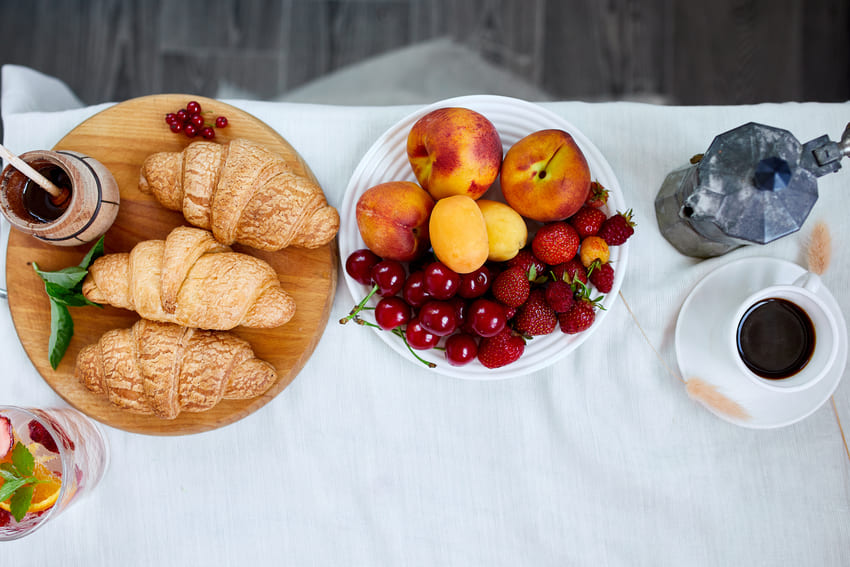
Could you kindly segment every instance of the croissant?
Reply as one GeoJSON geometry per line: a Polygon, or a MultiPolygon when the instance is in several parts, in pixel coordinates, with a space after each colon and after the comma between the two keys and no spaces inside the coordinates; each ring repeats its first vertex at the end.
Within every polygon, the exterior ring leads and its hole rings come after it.
{"type": "Polygon", "coordinates": [[[177,227],[163,240],[140,241],[129,253],[117,253],[101,256],[90,267],[82,288],[83,295],[91,301],[135,311],[144,318],[205,329],[227,330],[239,325],[262,328],[277,327],[289,321],[295,312],[295,300],[282,289],[276,272],[268,263],[256,257],[235,252],[217,242],[208,231],[189,227],[177,227]]]}
{"type": "Polygon", "coordinates": [[[106,396],[114,406],[143,414],[151,414],[166,419],[176,418],[181,411],[202,412],[214,406],[222,399],[251,399],[263,394],[277,379],[276,369],[269,363],[256,358],[250,344],[228,332],[199,330],[172,324],[141,320],[128,329],[113,329],[103,334],[98,342],[84,347],[77,356],[75,376],[90,392],[106,396]]]}
{"type": "Polygon", "coordinates": [[[291,245],[306,248],[316,248],[331,242],[339,228],[339,216],[337,210],[328,205],[321,187],[310,179],[296,174],[282,157],[261,145],[244,139],[234,139],[225,145],[203,141],[193,142],[181,152],[162,152],[148,156],[141,169],[139,187],[143,193],[152,194],[166,208],[182,211],[187,222],[195,226],[210,230],[218,241],[228,245],[235,242],[265,250],[278,250],[291,245]]]}

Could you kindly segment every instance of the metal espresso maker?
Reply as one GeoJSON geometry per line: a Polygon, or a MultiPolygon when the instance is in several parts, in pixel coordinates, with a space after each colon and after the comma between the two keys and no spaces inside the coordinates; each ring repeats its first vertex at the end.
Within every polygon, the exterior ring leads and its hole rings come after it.
{"type": "Polygon", "coordinates": [[[818,198],[817,178],[840,169],[842,157],[850,156],[850,123],[837,143],[824,135],[802,145],[789,131],[756,123],[748,123],[717,136],[703,155],[692,158],[691,164],[669,173],[656,197],[655,206],[660,231],[675,248],[685,255],[702,258],[719,256],[745,244],[765,244],[800,229],[818,198]]]}

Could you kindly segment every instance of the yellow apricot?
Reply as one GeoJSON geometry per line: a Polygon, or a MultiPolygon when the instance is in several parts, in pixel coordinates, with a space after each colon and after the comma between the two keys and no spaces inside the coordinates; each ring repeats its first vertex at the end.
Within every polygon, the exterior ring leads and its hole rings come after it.
{"type": "Polygon", "coordinates": [[[488,233],[489,251],[488,260],[498,262],[506,261],[512,258],[526,245],[528,234],[526,223],[522,216],[509,206],[502,202],[484,199],[480,199],[476,201],[484,217],[488,233]]]}
{"type": "Polygon", "coordinates": [[[458,273],[469,273],[481,267],[487,261],[489,250],[487,228],[484,217],[474,199],[464,195],[455,195],[438,200],[431,213],[429,224],[431,243],[435,256],[448,267],[458,273]]]}

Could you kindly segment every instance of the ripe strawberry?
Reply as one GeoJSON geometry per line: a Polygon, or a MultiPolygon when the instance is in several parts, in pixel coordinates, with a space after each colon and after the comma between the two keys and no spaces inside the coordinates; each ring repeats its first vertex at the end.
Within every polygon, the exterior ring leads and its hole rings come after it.
{"type": "Polygon", "coordinates": [[[614,277],[614,271],[611,265],[606,263],[596,262],[592,263],[588,271],[588,276],[590,281],[600,293],[609,293],[613,287],[614,277]]]}
{"type": "Polygon", "coordinates": [[[516,361],[523,354],[525,345],[525,340],[520,336],[514,333],[507,327],[498,334],[492,337],[482,339],[479,345],[478,354],[478,358],[482,365],[488,368],[496,368],[501,367],[516,361]]]}
{"type": "Polygon", "coordinates": [[[537,232],[532,241],[532,250],[535,256],[549,265],[556,265],[565,262],[575,256],[580,244],[580,238],[574,227],[563,221],[556,221],[544,225],[537,232]]]}
{"type": "Polygon", "coordinates": [[[546,284],[545,289],[545,298],[550,307],[557,313],[562,313],[568,311],[574,301],[573,297],[574,293],[570,284],[563,280],[555,280],[546,284]]]}
{"type": "Polygon", "coordinates": [[[600,183],[593,181],[590,186],[590,191],[586,200],[585,204],[591,207],[598,208],[603,206],[607,203],[608,197],[608,190],[603,187],[600,183]]]}
{"type": "Polygon", "coordinates": [[[585,267],[589,267],[594,261],[598,260],[602,263],[607,263],[610,255],[608,245],[604,239],[599,236],[589,236],[584,239],[581,244],[580,255],[581,262],[585,267]]]}
{"type": "Polygon", "coordinates": [[[519,251],[517,255],[504,263],[507,268],[519,267],[527,274],[532,274],[531,269],[533,266],[535,276],[529,279],[535,279],[546,272],[546,264],[534,255],[530,248],[526,247],[519,251]]]}
{"type": "Polygon", "coordinates": [[[10,419],[4,416],[0,416],[0,458],[4,457],[13,449],[15,440],[12,425],[10,419]]]}
{"type": "Polygon", "coordinates": [[[585,284],[588,282],[586,269],[578,257],[575,257],[566,262],[555,266],[551,269],[555,279],[564,281],[571,284],[575,278],[585,284]]]}
{"type": "Polygon", "coordinates": [[[518,307],[517,312],[513,320],[513,326],[516,331],[524,335],[534,336],[550,334],[556,327],[558,323],[557,315],[547,302],[542,288],[535,288],[529,295],[528,299],[525,303],[518,307]]]}
{"type": "Polygon", "coordinates": [[[589,288],[581,284],[578,290],[579,295],[570,310],[565,313],[558,314],[558,320],[561,331],[567,334],[576,334],[588,329],[592,325],[595,320],[595,311],[601,298],[590,299],[589,294],[589,288]]]}
{"type": "Polygon", "coordinates": [[[583,206],[567,221],[574,227],[580,238],[584,238],[588,236],[595,235],[607,217],[604,211],[590,206],[583,206]]]}
{"type": "Polygon", "coordinates": [[[517,307],[523,304],[528,299],[531,286],[528,275],[521,267],[515,266],[504,271],[497,276],[491,287],[491,293],[498,301],[510,307],[517,307]]]}
{"type": "Polygon", "coordinates": [[[597,235],[603,238],[609,246],[615,246],[624,244],[634,232],[634,227],[636,224],[632,219],[632,211],[631,209],[624,213],[619,212],[605,220],[601,226],[597,235]]]}

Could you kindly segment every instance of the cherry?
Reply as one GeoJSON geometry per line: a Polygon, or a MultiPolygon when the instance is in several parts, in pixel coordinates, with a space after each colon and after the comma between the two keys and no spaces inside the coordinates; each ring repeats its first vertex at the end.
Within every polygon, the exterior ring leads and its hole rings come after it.
{"type": "Polygon", "coordinates": [[[226,117],[222,116],[220,116],[216,118],[215,123],[215,127],[218,128],[224,128],[228,125],[228,121],[226,117]]]}
{"type": "Polygon", "coordinates": [[[400,262],[393,260],[382,260],[372,267],[371,274],[372,283],[378,287],[378,293],[382,296],[390,296],[395,295],[401,291],[405,280],[405,272],[404,268],[400,262]]]}
{"type": "Polygon", "coordinates": [[[479,297],[488,291],[492,282],[492,278],[490,270],[486,266],[482,266],[474,271],[460,276],[460,284],[456,294],[464,298],[471,299],[479,297]]]}
{"type": "Polygon", "coordinates": [[[374,265],[381,261],[381,258],[367,248],[356,250],[350,254],[346,260],[345,267],[347,274],[356,281],[364,285],[371,285],[372,281],[371,270],[374,265]]]}
{"type": "Polygon", "coordinates": [[[439,342],[440,337],[434,334],[429,332],[423,328],[418,318],[414,317],[409,322],[405,330],[405,337],[408,344],[411,348],[418,350],[424,350],[432,348],[439,342]]]}
{"type": "Polygon", "coordinates": [[[503,307],[497,302],[486,299],[479,298],[474,301],[470,307],[468,316],[471,329],[477,334],[482,337],[491,337],[496,335],[506,326],[506,316],[503,307]]]}
{"type": "Polygon", "coordinates": [[[215,133],[213,129],[213,128],[207,126],[202,128],[200,132],[202,137],[205,139],[209,140],[214,138],[215,137],[215,133]]]}
{"type": "Polygon", "coordinates": [[[385,330],[390,330],[405,324],[410,320],[411,314],[411,309],[409,305],[399,297],[393,296],[389,297],[383,297],[376,306],[375,311],[375,320],[380,327],[385,330]]]}
{"type": "Polygon", "coordinates": [[[196,101],[190,101],[186,106],[187,113],[191,115],[200,114],[201,110],[200,104],[196,101]]]}
{"type": "Polygon", "coordinates": [[[457,320],[458,327],[462,327],[465,323],[467,318],[469,303],[460,296],[456,296],[449,300],[455,311],[455,316],[457,320]]]}
{"type": "Polygon", "coordinates": [[[455,366],[462,366],[470,362],[476,358],[478,350],[478,346],[474,337],[465,333],[458,333],[446,338],[445,351],[446,358],[450,365],[455,366]]]}
{"type": "Polygon", "coordinates": [[[431,300],[424,304],[419,311],[418,316],[420,324],[425,330],[438,336],[447,336],[454,332],[458,325],[454,306],[451,302],[436,300],[431,300]]]}
{"type": "Polygon", "coordinates": [[[425,276],[425,287],[432,297],[443,300],[449,299],[455,295],[460,285],[460,276],[441,262],[433,262],[426,266],[424,270],[425,276]]]}
{"type": "Polygon", "coordinates": [[[402,296],[409,305],[414,308],[418,308],[425,304],[431,297],[425,287],[424,279],[425,277],[424,271],[413,271],[407,278],[402,290],[402,296]]]}

